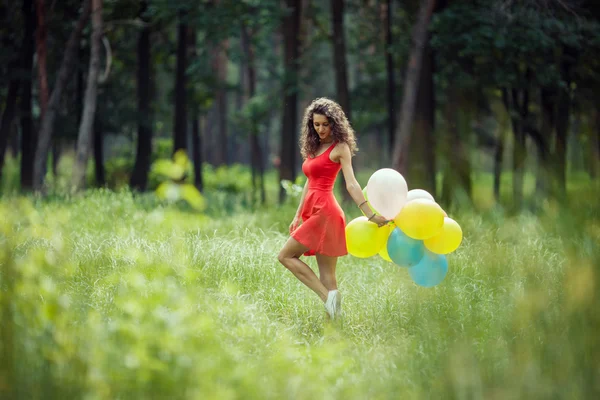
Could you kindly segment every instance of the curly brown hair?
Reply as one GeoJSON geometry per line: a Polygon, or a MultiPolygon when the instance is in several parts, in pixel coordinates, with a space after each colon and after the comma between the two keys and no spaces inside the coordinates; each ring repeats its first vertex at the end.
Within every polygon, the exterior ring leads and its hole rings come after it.
{"type": "Polygon", "coordinates": [[[350,124],[341,106],[334,101],[323,97],[316,99],[306,108],[303,119],[300,140],[300,148],[303,159],[306,159],[309,155],[314,157],[320,145],[320,139],[313,126],[313,115],[318,114],[326,116],[332,127],[332,134],[334,141],[341,143],[346,143],[349,147],[352,156],[358,150],[356,140],[355,133],[350,124]]]}

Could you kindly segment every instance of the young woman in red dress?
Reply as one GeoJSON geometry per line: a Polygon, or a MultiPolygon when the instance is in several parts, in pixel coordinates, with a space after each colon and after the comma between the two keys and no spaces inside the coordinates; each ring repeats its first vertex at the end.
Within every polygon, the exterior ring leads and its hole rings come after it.
{"type": "Polygon", "coordinates": [[[371,221],[381,227],[389,221],[377,214],[370,208],[354,175],[351,160],[357,149],[354,131],[341,107],[335,102],[326,98],[317,98],[306,109],[303,117],[300,144],[301,151],[304,161],[302,169],[307,178],[297,212],[290,226],[290,237],[281,250],[278,257],[279,261],[303,283],[311,289],[322,299],[327,313],[331,319],[335,319],[341,312],[341,295],[338,291],[335,273],[337,258],[347,254],[345,235],[345,219],[344,214],[333,193],[336,178],[341,168],[345,179],[348,192],[357,205],[371,221]],[[319,272],[319,279],[307,264],[300,260],[301,255],[316,256],[319,272]]]}

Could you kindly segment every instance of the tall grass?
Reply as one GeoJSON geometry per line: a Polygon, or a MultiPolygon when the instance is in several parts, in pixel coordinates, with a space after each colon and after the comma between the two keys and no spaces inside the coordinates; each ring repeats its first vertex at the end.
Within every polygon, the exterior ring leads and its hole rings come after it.
{"type": "Polygon", "coordinates": [[[600,392],[599,297],[600,225],[596,192],[577,196],[570,207],[546,204],[540,216],[525,214],[509,217],[498,211],[456,213],[466,237],[460,249],[449,257],[450,270],[444,283],[428,290],[414,285],[405,270],[379,259],[340,258],[337,269],[340,288],[344,295],[344,318],[337,324],[326,323],[322,303],[275,260],[286,238],[287,225],[296,205],[245,212],[200,215],[175,207],[163,207],[151,197],[97,189],[81,195],[45,199],[16,197],[5,198],[0,205],[0,399],[87,399],[177,398],[194,399],[435,398],[456,399],[555,398],[596,398],[600,392]]]}

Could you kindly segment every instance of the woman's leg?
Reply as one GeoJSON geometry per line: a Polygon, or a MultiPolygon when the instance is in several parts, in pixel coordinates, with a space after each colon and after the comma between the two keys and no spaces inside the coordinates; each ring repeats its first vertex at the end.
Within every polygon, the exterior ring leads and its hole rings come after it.
{"type": "Polygon", "coordinates": [[[337,290],[337,284],[335,272],[336,271],[337,257],[331,257],[318,254],[317,253],[316,258],[319,269],[319,274],[321,283],[329,290],[337,290]]]}
{"type": "Polygon", "coordinates": [[[298,258],[309,249],[293,238],[290,237],[278,255],[278,260],[303,283],[311,289],[325,302],[328,295],[328,290],[319,279],[309,266],[298,258]]]}
{"type": "Polygon", "coordinates": [[[341,295],[337,289],[337,282],[335,274],[337,261],[337,257],[331,257],[318,254],[316,256],[319,269],[320,279],[321,283],[329,290],[325,306],[326,311],[330,318],[335,319],[341,314],[341,295]]]}

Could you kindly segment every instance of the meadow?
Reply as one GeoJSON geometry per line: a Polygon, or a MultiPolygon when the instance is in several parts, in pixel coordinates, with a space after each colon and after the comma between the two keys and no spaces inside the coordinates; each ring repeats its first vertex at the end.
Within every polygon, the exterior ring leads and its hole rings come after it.
{"type": "MultiPolygon", "coordinates": [[[[277,262],[277,254],[287,237],[288,226],[297,204],[291,201],[281,206],[247,207],[239,200],[225,200],[216,194],[206,194],[208,208],[201,214],[180,204],[162,204],[151,194],[135,194],[127,190],[92,189],[78,195],[26,196],[8,194],[0,199],[0,399],[41,399],[501,399],[534,398],[573,399],[596,398],[600,392],[600,305],[598,272],[600,265],[600,220],[597,190],[587,183],[575,187],[568,203],[543,202],[535,212],[510,213],[499,207],[458,207],[449,212],[460,223],[466,236],[460,248],[449,257],[449,272],[443,283],[433,288],[420,288],[411,281],[407,271],[378,257],[363,259],[347,256],[338,262],[338,284],[344,295],[344,318],[336,323],[327,322],[321,301],[277,262]]],[[[349,207],[347,218],[359,215],[349,207]]],[[[477,185],[475,193],[489,193],[477,185]]]]}

